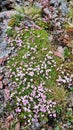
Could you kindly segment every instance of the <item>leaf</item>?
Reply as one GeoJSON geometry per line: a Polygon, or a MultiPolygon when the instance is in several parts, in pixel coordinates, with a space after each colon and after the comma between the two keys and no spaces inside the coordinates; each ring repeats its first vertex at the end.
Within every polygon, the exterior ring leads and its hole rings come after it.
{"type": "Polygon", "coordinates": [[[54,129],[57,130],[61,130],[59,126],[58,126],[54,129]]]}
{"type": "Polygon", "coordinates": [[[73,116],[70,120],[73,124],[73,116]]]}
{"type": "Polygon", "coordinates": [[[64,58],[65,58],[69,57],[70,53],[69,49],[66,47],[64,49],[64,58]]]}
{"type": "Polygon", "coordinates": [[[71,22],[67,23],[69,24],[69,28],[73,29],[73,23],[69,23],[71,22]]]}
{"type": "Polygon", "coordinates": [[[71,89],[70,90],[73,92],[73,86],[69,88],[71,89]]]}

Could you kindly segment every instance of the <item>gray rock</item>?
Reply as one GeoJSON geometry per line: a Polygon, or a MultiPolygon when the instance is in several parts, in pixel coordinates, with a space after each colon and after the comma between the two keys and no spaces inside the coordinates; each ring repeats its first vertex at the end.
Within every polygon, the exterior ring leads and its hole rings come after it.
{"type": "Polygon", "coordinates": [[[0,67],[0,73],[1,75],[4,71],[4,66],[2,67],[0,67]]]}
{"type": "Polygon", "coordinates": [[[0,90],[0,103],[3,99],[4,101],[4,95],[3,97],[4,93],[4,90],[0,90]]]}
{"type": "Polygon", "coordinates": [[[0,26],[0,36],[2,33],[2,28],[0,26]]]}

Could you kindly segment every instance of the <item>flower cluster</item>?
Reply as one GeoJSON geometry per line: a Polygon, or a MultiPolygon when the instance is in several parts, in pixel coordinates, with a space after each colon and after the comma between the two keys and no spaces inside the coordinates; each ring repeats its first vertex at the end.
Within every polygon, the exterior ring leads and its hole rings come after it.
{"type": "Polygon", "coordinates": [[[60,75],[58,77],[57,82],[60,87],[62,85],[69,89],[73,86],[73,76],[72,72],[67,72],[67,70],[62,68],[63,67],[61,67],[57,69],[60,73],[60,75]],[[60,68],[61,68],[61,69],[60,70],[60,68]]]}
{"type": "MultiPolygon", "coordinates": [[[[32,120],[32,122],[37,122],[43,117],[45,117],[45,115],[50,115],[48,116],[56,118],[56,113],[55,109],[56,105],[56,102],[51,100],[48,101],[47,98],[46,94],[47,90],[48,89],[44,88],[44,83],[42,83],[38,86],[31,85],[26,85],[28,86],[24,88],[18,93],[17,91],[16,95],[16,99],[17,101],[15,110],[18,115],[21,115],[23,112],[23,119],[27,119],[26,120],[28,119],[29,124],[32,120]],[[29,93],[28,95],[26,94],[29,93]],[[28,91],[29,90],[31,91],[28,91]]],[[[11,98],[15,96],[13,95],[12,93],[11,98]]]]}
{"type": "MultiPolygon", "coordinates": [[[[49,42],[55,41],[57,44],[56,40],[62,42],[58,42],[58,43],[62,43],[63,41],[60,34],[62,34],[64,31],[63,27],[64,17],[63,17],[66,12],[67,11],[63,11],[64,7],[67,8],[66,4],[56,0],[55,2],[51,0],[50,1],[46,0],[40,0],[42,8],[40,12],[42,17],[39,16],[41,15],[36,15],[36,16],[32,22],[33,17],[31,20],[27,17],[22,21],[18,23],[15,23],[15,27],[13,26],[8,29],[8,33],[10,37],[10,39],[7,34],[6,40],[11,48],[12,52],[12,54],[8,59],[7,63],[7,67],[9,74],[7,75],[11,82],[9,82],[8,86],[10,89],[10,101],[8,105],[10,105],[10,107],[14,112],[14,116],[20,120],[20,122],[24,121],[24,125],[31,124],[29,125],[41,123],[48,120],[49,126],[51,121],[52,127],[53,125],[53,121],[55,121],[55,123],[64,122],[62,121],[67,122],[66,115],[67,111],[71,105],[68,105],[69,103],[67,91],[63,88],[64,86],[70,90],[73,91],[73,72],[70,71],[73,69],[66,69],[69,67],[66,65],[72,65],[70,64],[64,64],[61,59],[57,58],[54,52],[55,51],[57,46],[53,46],[53,44],[49,42]],[[45,30],[49,30],[49,35],[48,32],[48,31],[45,30]],[[61,119],[58,121],[59,117],[61,119]],[[36,19],[37,16],[37,21],[36,19]],[[50,32],[51,29],[51,34],[50,32]],[[53,36],[52,34],[53,31],[53,36]]],[[[29,1],[35,3],[33,0],[29,1]]],[[[61,125],[58,124],[60,127],[61,125]]],[[[65,63],[67,62],[66,60],[65,63]]]]}
{"type": "MultiPolygon", "coordinates": [[[[14,39],[13,44],[16,46],[18,46],[18,52],[16,56],[11,56],[11,61],[9,58],[8,65],[7,63],[9,69],[11,72],[10,78],[11,78],[13,82],[12,83],[11,85],[13,89],[12,88],[11,95],[11,99],[15,100],[14,101],[14,108],[17,115],[28,121],[26,122],[36,122],[42,118],[48,115],[51,117],[57,118],[56,117],[56,113],[55,109],[56,105],[56,102],[49,99],[46,93],[48,91],[45,86],[46,86],[46,81],[47,81],[52,78],[52,73],[55,69],[56,71],[56,63],[54,59],[53,52],[48,50],[48,48],[45,43],[46,42],[47,42],[47,38],[48,38],[45,32],[41,31],[41,32],[39,35],[37,29],[36,31],[32,30],[31,32],[28,31],[27,36],[25,33],[24,41],[21,35],[19,37],[18,32],[16,38],[14,39]],[[43,33],[44,33],[46,39],[46,41],[44,37],[42,37],[43,33]],[[31,42],[30,40],[31,38],[31,42]],[[19,47],[18,45],[19,43],[19,47]],[[41,46],[42,44],[42,48],[41,46]],[[43,43],[40,43],[41,42],[43,43]]],[[[12,42],[9,43],[12,44],[12,42]]]]}
{"type": "MultiPolygon", "coordinates": [[[[11,70],[12,72],[12,76],[10,77],[15,77],[14,81],[12,86],[16,86],[18,91],[14,92],[14,89],[11,95],[11,98],[15,98],[16,102],[16,107],[15,111],[21,115],[22,111],[25,119],[26,118],[28,117],[30,123],[32,119],[33,122],[38,121],[39,117],[45,116],[46,113],[48,115],[55,118],[56,116],[55,108],[56,106],[56,102],[52,101],[48,101],[47,99],[46,92],[47,94],[47,89],[45,89],[45,81],[51,78],[51,76],[50,74],[52,70],[52,68],[56,66],[56,62],[53,59],[53,54],[50,50],[46,55],[43,61],[39,61],[39,62],[38,66],[36,62],[37,61],[33,62],[35,58],[36,57],[32,58],[33,56],[34,55],[30,54],[31,52],[27,55],[22,56],[22,59],[28,59],[29,58],[29,54],[32,55],[30,62],[27,64],[28,63],[23,64],[23,60],[20,63],[20,64],[19,68],[15,62],[14,68],[16,69],[11,70]],[[38,84],[39,86],[37,86],[35,85],[38,84]],[[44,83],[40,83],[42,81],[44,83]],[[28,113],[27,115],[25,114],[28,113]],[[15,70],[15,72],[13,71],[15,70]],[[52,66],[53,65],[55,66],[52,66]]],[[[35,47],[34,50],[36,50],[35,47]]],[[[34,52],[34,51],[32,52],[33,54],[34,52]]]]}

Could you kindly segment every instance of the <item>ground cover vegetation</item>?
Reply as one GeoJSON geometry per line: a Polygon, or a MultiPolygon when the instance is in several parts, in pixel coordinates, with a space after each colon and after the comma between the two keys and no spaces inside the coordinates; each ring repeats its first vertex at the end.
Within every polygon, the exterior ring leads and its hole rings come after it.
{"type": "MultiPolygon", "coordinates": [[[[73,31],[72,23],[69,22],[63,25],[64,29],[65,30],[63,34],[64,34],[62,45],[64,45],[64,47],[61,51],[61,46],[57,53],[56,50],[58,45],[59,47],[59,42],[57,45],[57,41],[55,41],[54,34],[52,42],[50,39],[51,39],[51,33],[52,35],[51,29],[53,25],[49,19],[48,21],[48,17],[42,18],[42,9],[39,9],[33,5],[28,7],[22,7],[22,8],[18,6],[16,8],[17,13],[11,17],[10,21],[8,22],[7,35],[8,46],[14,48],[14,50],[12,54],[9,58],[6,65],[10,73],[10,81],[11,81],[9,85],[11,86],[10,95],[9,99],[6,106],[9,111],[13,113],[14,117],[16,120],[13,122],[20,122],[23,129],[27,130],[29,126],[30,126],[33,130],[32,125],[38,123],[43,124],[36,129],[44,130],[52,129],[53,130],[61,130],[64,128],[68,130],[72,130],[73,128],[73,109],[72,102],[70,94],[72,94],[73,92],[73,55],[72,57],[73,51],[72,41],[73,31]],[[68,45],[67,43],[68,40],[68,45]],[[41,122],[46,122],[44,123],[41,122]]],[[[70,19],[73,17],[70,9],[69,17],[68,15],[67,15],[70,19]]],[[[11,128],[9,129],[13,129],[13,127],[11,128]]]]}

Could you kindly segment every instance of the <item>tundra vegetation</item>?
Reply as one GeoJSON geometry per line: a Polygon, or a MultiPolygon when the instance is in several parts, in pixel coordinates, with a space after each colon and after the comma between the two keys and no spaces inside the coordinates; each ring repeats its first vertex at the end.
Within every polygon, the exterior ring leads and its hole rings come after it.
{"type": "MultiPolygon", "coordinates": [[[[10,48],[14,48],[13,52],[12,53],[7,61],[6,65],[7,69],[10,73],[10,78],[9,76],[11,90],[10,88],[10,96],[8,101],[7,102],[6,108],[9,112],[13,114],[14,118],[13,122],[10,125],[10,130],[13,130],[18,121],[21,125],[21,129],[26,130],[30,129],[33,130],[33,126],[35,126],[35,130],[36,130],[36,124],[38,124],[38,130],[50,130],[48,129],[57,130],[63,130],[64,128],[67,130],[72,130],[73,128],[73,101],[70,95],[71,94],[72,96],[73,92],[73,25],[72,21],[73,17],[72,10],[73,10],[72,5],[69,5],[69,11],[66,15],[64,19],[67,21],[63,21],[61,30],[63,31],[63,35],[59,35],[52,33],[55,32],[59,32],[58,28],[56,27],[61,25],[60,24],[60,19],[56,26],[53,25],[53,20],[54,18],[55,21],[54,15],[50,14],[53,18],[49,18],[49,15],[47,15],[48,11],[46,13],[45,8],[45,6],[43,9],[38,7],[33,4],[29,4],[31,5],[24,7],[20,7],[19,5],[15,7],[16,13],[17,14],[12,15],[8,23],[7,34],[8,45],[10,48]]],[[[53,7],[53,5],[50,6],[46,8],[48,9],[49,7],[51,13],[51,7],[53,7]]],[[[60,10],[56,9],[59,13],[58,16],[60,16],[60,10]]]]}

